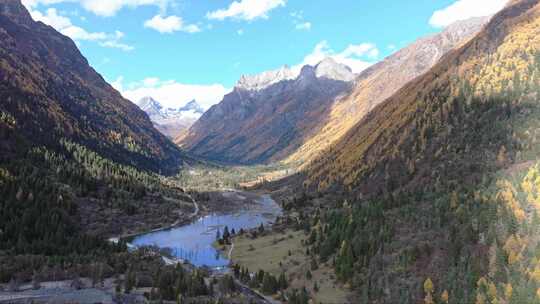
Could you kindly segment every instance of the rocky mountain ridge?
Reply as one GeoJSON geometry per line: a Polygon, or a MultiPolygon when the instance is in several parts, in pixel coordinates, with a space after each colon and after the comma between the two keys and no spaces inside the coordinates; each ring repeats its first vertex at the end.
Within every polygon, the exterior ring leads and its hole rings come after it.
{"type": "Polygon", "coordinates": [[[329,58],[314,66],[305,65],[296,75],[288,68],[249,77],[243,77],[231,93],[225,96],[219,104],[212,107],[192,126],[186,134],[177,141],[181,146],[200,156],[213,160],[231,163],[251,164],[270,161],[285,156],[302,142],[304,138],[316,132],[313,127],[336,97],[346,92],[351,88],[354,75],[349,68],[329,58]]]}
{"type": "Polygon", "coordinates": [[[325,119],[320,121],[317,129],[322,131],[309,138],[295,151],[286,160],[291,163],[308,163],[338,140],[359,121],[368,114],[371,110],[406,84],[426,72],[432,67],[448,52],[466,42],[482,29],[490,17],[482,17],[457,22],[449,26],[440,33],[425,37],[398,51],[364,71],[358,77],[356,83],[350,94],[334,103],[325,119]]]}
{"type": "Polygon", "coordinates": [[[193,153],[216,160],[246,164],[285,160],[292,164],[307,163],[335,142],[376,106],[408,82],[428,71],[444,54],[465,42],[476,34],[489,18],[475,18],[453,24],[440,33],[421,39],[369,68],[358,75],[354,75],[349,68],[330,58],[324,60],[315,66],[305,66],[295,73],[293,68],[284,67],[278,70],[241,78],[233,92],[225,97],[221,103],[213,107],[182,136],[176,142],[193,153]],[[340,89],[335,90],[336,83],[340,89]]]}

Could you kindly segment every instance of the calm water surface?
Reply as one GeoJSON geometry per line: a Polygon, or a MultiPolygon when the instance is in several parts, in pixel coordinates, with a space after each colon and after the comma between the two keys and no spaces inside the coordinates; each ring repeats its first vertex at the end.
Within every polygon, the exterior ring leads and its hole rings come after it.
{"type": "Polygon", "coordinates": [[[195,266],[222,267],[229,265],[229,260],[221,255],[212,245],[216,238],[217,231],[223,232],[223,227],[228,226],[229,230],[234,229],[238,232],[241,228],[246,229],[258,227],[261,223],[265,225],[274,222],[277,216],[281,215],[281,209],[273,199],[269,196],[265,195],[258,200],[258,204],[248,207],[233,214],[221,214],[209,215],[199,219],[190,224],[178,228],[146,234],[135,238],[132,243],[134,246],[154,245],[164,248],[170,248],[176,257],[187,260],[195,266]]]}

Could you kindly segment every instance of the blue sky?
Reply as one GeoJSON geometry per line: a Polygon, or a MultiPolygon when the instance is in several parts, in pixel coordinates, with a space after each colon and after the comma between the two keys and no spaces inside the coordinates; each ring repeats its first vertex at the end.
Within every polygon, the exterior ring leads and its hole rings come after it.
{"type": "Polygon", "coordinates": [[[34,18],[49,24],[74,39],[90,64],[127,97],[133,100],[149,94],[169,106],[180,106],[195,97],[207,107],[216,102],[231,88],[242,74],[253,74],[277,68],[285,64],[292,66],[315,63],[328,55],[350,65],[356,73],[421,37],[439,31],[452,22],[474,16],[483,16],[495,13],[507,0],[334,0],[330,1],[282,0],[49,0],[22,0],[34,18]]]}

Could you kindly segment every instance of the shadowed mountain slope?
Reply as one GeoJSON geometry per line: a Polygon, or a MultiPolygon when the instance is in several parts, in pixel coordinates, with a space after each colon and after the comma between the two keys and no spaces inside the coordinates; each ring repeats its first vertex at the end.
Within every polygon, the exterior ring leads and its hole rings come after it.
{"type": "Polygon", "coordinates": [[[489,18],[474,18],[454,23],[438,34],[421,39],[395,53],[361,73],[351,93],[345,97],[336,101],[332,106],[328,115],[318,126],[319,132],[309,138],[291,155],[286,159],[290,162],[296,162],[300,161],[304,163],[314,159],[317,155],[336,142],[376,106],[394,94],[408,82],[425,73],[437,63],[443,55],[466,42],[479,32],[489,18]]]}
{"type": "Polygon", "coordinates": [[[155,171],[172,172],[181,165],[185,156],[176,146],[154,128],[147,115],[135,105],[125,99],[115,90],[92,68],[81,54],[72,40],[62,35],[49,26],[33,20],[27,11],[18,0],[5,0],[0,3],[0,83],[0,111],[16,120],[16,131],[34,144],[52,147],[57,146],[60,138],[65,138],[84,145],[100,154],[117,162],[155,171]]]}

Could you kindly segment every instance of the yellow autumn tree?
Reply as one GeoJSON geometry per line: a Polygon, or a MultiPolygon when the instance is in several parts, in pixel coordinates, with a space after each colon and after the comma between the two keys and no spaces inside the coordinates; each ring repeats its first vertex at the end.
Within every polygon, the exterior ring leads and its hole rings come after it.
{"type": "Polygon", "coordinates": [[[521,184],[521,187],[527,196],[527,202],[531,204],[537,211],[540,211],[540,172],[537,164],[529,169],[521,184]]]}
{"type": "Polygon", "coordinates": [[[507,283],[505,286],[505,297],[508,302],[512,296],[513,292],[513,288],[511,284],[512,283],[507,283]]]}
{"type": "Polygon", "coordinates": [[[494,283],[492,282],[491,281],[488,285],[488,293],[489,299],[490,299],[492,303],[497,300],[497,289],[494,283]]]}
{"type": "Polygon", "coordinates": [[[441,302],[447,304],[449,303],[449,294],[447,290],[444,290],[442,294],[441,295],[441,302]]]}
{"type": "Polygon", "coordinates": [[[425,281],[423,285],[425,294],[424,303],[427,304],[434,304],[433,295],[434,286],[432,280],[428,277],[425,281]]]}
{"type": "Polygon", "coordinates": [[[535,268],[529,273],[530,278],[538,283],[540,283],[540,264],[537,264],[535,268]]]}
{"type": "Polygon", "coordinates": [[[503,180],[498,182],[497,184],[500,189],[497,195],[497,199],[501,200],[513,213],[516,218],[519,222],[523,222],[526,217],[525,211],[521,207],[516,197],[517,192],[513,185],[507,180],[503,180]]]}
{"type": "Polygon", "coordinates": [[[526,239],[523,239],[516,235],[511,235],[507,240],[503,248],[506,252],[508,256],[508,262],[511,266],[518,262],[522,259],[522,254],[521,254],[524,248],[526,247],[527,241],[526,239]]]}
{"type": "Polygon", "coordinates": [[[497,162],[499,166],[504,167],[507,163],[508,159],[506,147],[503,145],[501,147],[497,156],[497,162]]]}

